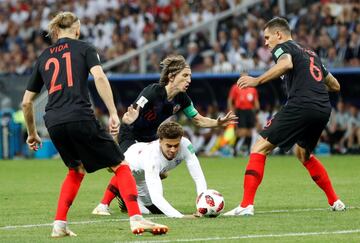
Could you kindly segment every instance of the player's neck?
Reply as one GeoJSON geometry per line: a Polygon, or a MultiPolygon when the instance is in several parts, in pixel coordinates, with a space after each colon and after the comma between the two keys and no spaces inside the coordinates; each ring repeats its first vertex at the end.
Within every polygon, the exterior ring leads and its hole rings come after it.
{"type": "Polygon", "coordinates": [[[173,86],[168,85],[166,86],[165,87],[167,95],[167,100],[170,101],[179,93],[173,86]]]}
{"type": "Polygon", "coordinates": [[[76,34],[68,33],[63,33],[58,35],[58,39],[64,38],[77,39],[76,34]]]}
{"type": "Polygon", "coordinates": [[[284,38],[279,44],[285,43],[285,42],[293,40],[291,37],[287,37],[289,38],[284,38]]]}

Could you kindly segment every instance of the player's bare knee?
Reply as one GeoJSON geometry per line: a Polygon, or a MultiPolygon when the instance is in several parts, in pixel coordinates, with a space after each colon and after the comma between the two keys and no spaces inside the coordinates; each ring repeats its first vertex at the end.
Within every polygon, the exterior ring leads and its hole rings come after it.
{"type": "Polygon", "coordinates": [[[129,166],[129,164],[126,160],[122,160],[124,161],[121,161],[118,165],[110,167],[110,168],[114,173],[120,166],[125,165],[129,166]]]}
{"type": "Polygon", "coordinates": [[[309,160],[310,156],[311,155],[309,151],[308,151],[304,148],[303,148],[298,145],[296,145],[295,149],[295,153],[300,162],[304,163],[305,162],[309,160]]]}
{"type": "Polygon", "coordinates": [[[78,173],[82,174],[86,174],[86,171],[83,165],[84,164],[80,164],[79,166],[74,168],[74,170],[78,173]]]}
{"type": "Polygon", "coordinates": [[[261,137],[260,137],[253,146],[251,150],[251,153],[258,153],[266,155],[270,154],[275,147],[276,146],[272,144],[268,141],[261,137]]]}
{"type": "Polygon", "coordinates": [[[126,161],[126,160],[122,160],[124,161],[120,162],[120,165],[128,165],[129,167],[129,162],[126,161]]]}

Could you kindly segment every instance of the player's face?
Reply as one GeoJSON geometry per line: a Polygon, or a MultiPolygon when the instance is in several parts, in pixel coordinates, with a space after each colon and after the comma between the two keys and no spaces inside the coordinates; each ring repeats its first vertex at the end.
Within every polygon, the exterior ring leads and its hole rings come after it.
{"type": "Polygon", "coordinates": [[[174,86],[181,92],[186,92],[191,82],[191,69],[188,67],[186,67],[179,73],[174,77],[174,86]]]}
{"type": "Polygon", "coordinates": [[[278,30],[269,30],[269,28],[266,28],[264,31],[265,46],[271,51],[278,43],[279,45],[280,38],[280,34],[278,30]]]}
{"type": "Polygon", "coordinates": [[[166,138],[160,139],[160,148],[162,152],[166,159],[171,160],[175,158],[178,152],[180,147],[180,143],[181,137],[174,139],[168,139],[166,138]]]}

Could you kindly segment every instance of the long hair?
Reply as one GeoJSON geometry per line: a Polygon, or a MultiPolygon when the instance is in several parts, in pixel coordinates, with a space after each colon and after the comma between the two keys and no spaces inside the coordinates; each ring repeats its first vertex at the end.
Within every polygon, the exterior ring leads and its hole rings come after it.
{"type": "Polygon", "coordinates": [[[75,23],[79,23],[79,19],[78,18],[74,13],[70,12],[60,12],[51,20],[48,26],[48,31],[51,38],[56,38],[56,36],[59,30],[62,29],[66,29],[72,28],[76,27],[72,25],[75,23]]]}
{"type": "Polygon", "coordinates": [[[169,56],[168,56],[160,63],[161,71],[159,83],[164,86],[168,84],[169,80],[169,76],[175,76],[185,68],[190,66],[186,63],[184,56],[180,55],[171,55],[169,56]]]}

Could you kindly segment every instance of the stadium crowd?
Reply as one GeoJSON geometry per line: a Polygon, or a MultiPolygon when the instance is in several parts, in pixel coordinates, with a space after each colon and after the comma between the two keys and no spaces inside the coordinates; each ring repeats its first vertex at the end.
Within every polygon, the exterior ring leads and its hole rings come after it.
{"type": "MultiPolygon", "coordinates": [[[[197,23],[210,20],[219,13],[248,0],[204,0],[198,1],[176,0],[83,0],[76,1],[66,0],[26,0],[0,1],[0,70],[0,75],[29,75],[37,57],[52,42],[47,35],[47,26],[51,18],[60,10],[73,12],[80,17],[82,25],[81,39],[95,44],[103,62],[135,50],[151,42],[164,39],[197,23]]],[[[170,53],[183,54],[194,72],[214,72],[218,73],[235,72],[240,73],[248,70],[265,69],[272,65],[271,54],[264,45],[262,34],[262,28],[265,22],[276,15],[281,15],[276,0],[264,0],[244,13],[240,13],[220,21],[217,30],[217,42],[210,43],[209,33],[205,31],[193,33],[161,46],[148,53],[147,72],[160,72],[159,61],[170,53]]],[[[355,0],[305,0],[301,1],[288,1],[286,16],[291,26],[296,41],[315,50],[327,67],[360,66],[360,2],[355,0]]],[[[356,106],[339,102],[335,108],[327,130],[323,134],[322,141],[329,145],[332,153],[359,153],[360,131],[360,112],[356,106]]],[[[234,153],[227,150],[233,127],[223,132],[192,128],[188,129],[188,133],[198,151],[207,155],[218,154],[224,155],[234,153]]],[[[110,71],[124,73],[136,73],[139,69],[139,61],[135,58],[128,62],[120,65],[110,71]]],[[[265,125],[269,116],[277,110],[271,106],[257,112],[257,130],[265,125]]],[[[201,114],[216,118],[219,114],[217,107],[209,106],[201,114]]],[[[241,146],[236,147],[241,151],[241,146]]]]}
{"type": "MultiPolygon", "coordinates": [[[[0,1],[0,57],[2,61],[0,65],[0,74],[29,74],[36,58],[42,50],[51,43],[46,30],[50,19],[60,10],[73,12],[80,17],[82,24],[82,39],[93,43],[99,50],[103,62],[125,54],[141,47],[151,42],[164,39],[186,28],[202,21],[208,21],[220,12],[227,10],[246,0],[222,0],[218,1],[210,0],[193,1],[179,0],[148,0],[144,1],[134,0],[82,0],[78,1],[64,0],[60,1],[48,0],[34,0],[28,1],[14,0],[12,1],[0,1]]],[[[216,43],[210,43],[208,33],[204,31],[193,33],[161,46],[148,54],[147,72],[159,72],[158,62],[169,53],[179,53],[186,57],[194,71],[207,72],[237,72],[245,70],[264,69],[271,65],[271,55],[262,43],[262,25],[273,16],[281,14],[276,0],[264,0],[259,4],[255,5],[246,13],[237,14],[220,22],[218,26],[216,43]]],[[[312,48],[317,52],[328,67],[356,66],[360,65],[360,3],[355,0],[309,0],[305,1],[289,1],[286,18],[287,16],[293,31],[294,39],[304,45],[312,48]]],[[[111,71],[120,72],[138,72],[139,68],[138,60],[135,58],[130,62],[120,65],[111,71]]]]}

